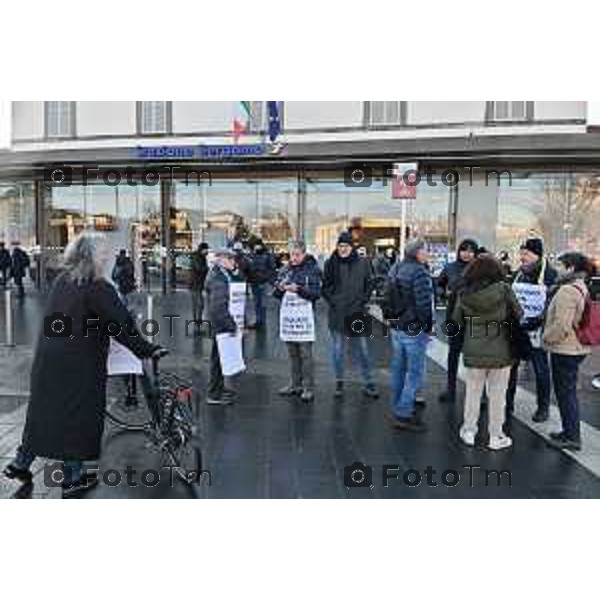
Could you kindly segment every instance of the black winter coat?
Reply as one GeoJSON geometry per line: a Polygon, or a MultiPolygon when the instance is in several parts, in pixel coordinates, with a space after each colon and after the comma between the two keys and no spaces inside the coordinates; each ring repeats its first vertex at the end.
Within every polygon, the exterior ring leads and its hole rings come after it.
{"type": "Polygon", "coordinates": [[[28,408],[24,434],[25,445],[36,455],[61,460],[95,460],[99,457],[104,426],[104,412],[106,401],[107,357],[110,339],[102,325],[112,319],[123,325],[121,332],[115,339],[130,349],[139,357],[149,357],[156,347],[145,340],[133,326],[128,313],[112,284],[104,280],[76,284],[67,273],[63,273],[54,281],[45,314],[44,327],[38,339],[31,374],[31,398],[28,408]],[[72,318],[72,330],[65,329],[65,333],[71,333],[71,337],[46,337],[45,330],[55,317],[58,312],[72,318]],[[86,317],[91,326],[84,337],[86,317]],[[129,335],[128,330],[138,335],[129,335]]]}
{"type": "Polygon", "coordinates": [[[133,261],[128,257],[123,257],[119,256],[116,260],[112,273],[112,279],[117,284],[119,291],[122,295],[127,295],[135,290],[135,277],[133,261]]]}
{"type": "Polygon", "coordinates": [[[8,250],[4,248],[4,249],[0,250],[0,270],[5,271],[10,269],[12,263],[10,254],[8,250]]]}
{"type": "Polygon", "coordinates": [[[438,298],[446,298],[447,302],[446,314],[448,318],[452,315],[457,301],[458,295],[464,286],[464,271],[469,263],[458,260],[446,265],[437,279],[436,284],[438,298]]]}
{"type": "Polygon", "coordinates": [[[242,281],[243,277],[241,275],[236,276],[232,273],[228,275],[219,265],[214,265],[210,270],[207,276],[205,284],[205,289],[207,300],[207,314],[211,327],[212,335],[227,333],[235,333],[237,328],[234,320],[229,311],[229,302],[230,298],[229,287],[229,281],[242,281]]]}
{"type": "Polygon", "coordinates": [[[191,254],[191,267],[190,288],[193,290],[202,291],[204,288],[206,278],[209,270],[207,258],[206,254],[204,252],[196,251],[191,254]]]}
{"type": "Polygon", "coordinates": [[[26,270],[30,265],[30,261],[27,253],[18,247],[13,249],[11,260],[11,272],[12,276],[17,278],[22,277],[26,274],[26,270]]]}
{"type": "Polygon", "coordinates": [[[343,332],[345,318],[356,313],[364,313],[374,287],[374,276],[370,260],[360,257],[354,250],[348,259],[341,259],[336,250],[325,263],[324,268],[322,295],[329,306],[329,330],[343,332]]]}

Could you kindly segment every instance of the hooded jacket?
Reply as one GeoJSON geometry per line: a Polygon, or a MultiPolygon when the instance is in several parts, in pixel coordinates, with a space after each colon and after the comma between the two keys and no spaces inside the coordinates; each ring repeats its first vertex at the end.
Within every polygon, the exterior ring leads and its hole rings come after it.
{"type": "Polygon", "coordinates": [[[464,332],[463,359],[466,368],[504,368],[512,365],[514,361],[511,346],[512,322],[521,318],[522,310],[510,285],[504,281],[491,283],[482,282],[478,285],[466,287],[459,293],[452,317],[464,332]]]}

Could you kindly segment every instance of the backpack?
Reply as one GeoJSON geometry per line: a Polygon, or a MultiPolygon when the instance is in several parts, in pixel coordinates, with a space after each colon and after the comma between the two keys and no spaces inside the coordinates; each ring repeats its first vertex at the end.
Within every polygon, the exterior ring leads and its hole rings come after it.
{"type": "Polygon", "coordinates": [[[392,319],[399,319],[406,309],[406,300],[400,286],[397,283],[394,278],[388,278],[385,283],[381,306],[384,318],[389,320],[392,319]]]}
{"type": "Polygon", "coordinates": [[[575,329],[576,336],[581,344],[585,346],[595,346],[600,345],[600,302],[592,300],[590,294],[585,295],[578,286],[574,286],[584,297],[585,304],[581,320],[575,329]]]}

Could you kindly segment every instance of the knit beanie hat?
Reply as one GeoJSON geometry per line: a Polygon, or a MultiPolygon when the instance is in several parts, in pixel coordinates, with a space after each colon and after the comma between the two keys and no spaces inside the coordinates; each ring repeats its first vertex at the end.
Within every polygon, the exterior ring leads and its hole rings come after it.
{"type": "Polygon", "coordinates": [[[521,245],[520,249],[527,250],[540,257],[542,257],[544,253],[544,248],[542,239],[538,238],[529,238],[521,245]]]}

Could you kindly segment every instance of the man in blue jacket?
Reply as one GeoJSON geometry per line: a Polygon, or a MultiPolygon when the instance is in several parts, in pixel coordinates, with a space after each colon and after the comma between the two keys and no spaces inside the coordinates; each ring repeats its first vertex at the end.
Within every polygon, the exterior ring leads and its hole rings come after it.
{"type": "Polygon", "coordinates": [[[387,414],[392,425],[398,429],[419,432],[424,430],[424,426],[416,414],[415,405],[417,391],[422,388],[426,358],[426,348],[432,328],[433,314],[433,284],[427,265],[429,255],[425,241],[417,238],[406,245],[404,261],[395,263],[389,273],[389,285],[394,287],[394,318],[391,331],[393,351],[391,367],[392,412],[387,414]]]}

